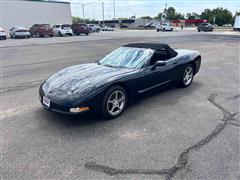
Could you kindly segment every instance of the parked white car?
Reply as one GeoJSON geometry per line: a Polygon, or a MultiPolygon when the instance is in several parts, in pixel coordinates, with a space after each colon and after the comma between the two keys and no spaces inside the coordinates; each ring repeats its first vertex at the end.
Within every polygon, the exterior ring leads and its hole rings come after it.
{"type": "Polygon", "coordinates": [[[53,26],[53,30],[54,36],[67,36],[65,35],[72,36],[73,34],[73,32],[71,28],[71,25],[67,24],[58,24],[53,26]]]}
{"type": "Polygon", "coordinates": [[[13,26],[10,30],[9,28],[10,33],[9,33],[11,38],[30,38],[31,36],[30,32],[29,31],[29,30],[24,27],[20,26],[13,26]]]}
{"type": "Polygon", "coordinates": [[[232,25],[230,24],[224,24],[223,27],[232,27],[232,25]]]}
{"type": "Polygon", "coordinates": [[[98,32],[96,33],[100,32],[101,28],[99,25],[93,24],[89,24],[87,25],[88,27],[91,31],[92,32],[98,32]]]}
{"type": "Polygon", "coordinates": [[[173,31],[173,27],[169,24],[161,24],[156,27],[157,32],[162,31],[173,31]]]}
{"type": "Polygon", "coordinates": [[[115,28],[110,27],[106,26],[100,29],[103,31],[114,31],[115,28]]]}
{"type": "Polygon", "coordinates": [[[2,39],[6,40],[7,36],[6,38],[6,34],[3,28],[1,26],[0,29],[0,39],[2,39]]]}

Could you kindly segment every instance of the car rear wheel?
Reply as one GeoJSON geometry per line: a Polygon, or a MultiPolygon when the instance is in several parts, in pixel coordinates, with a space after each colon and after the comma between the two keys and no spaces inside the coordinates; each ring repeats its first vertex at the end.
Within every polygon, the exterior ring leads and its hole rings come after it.
{"type": "Polygon", "coordinates": [[[59,30],[58,35],[62,37],[63,36],[61,32],[59,30]]]}
{"type": "Polygon", "coordinates": [[[190,86],[193,80],[194,74],[194,70],[193,65],[189,64],[185,67],[185,68],[182,74],[182,76],[179,82],[180,86],[185,88],[186,87],[190,86]]]}
{"type": "Polygon", "coordinates": [[[116,118],[122,114],[126,106],[127,101],[127,97],[125,89],[120,86],[113,86],[107,91],[104,97],[102,105],[102,115],[107,119],[112,119],[116,118]]]}

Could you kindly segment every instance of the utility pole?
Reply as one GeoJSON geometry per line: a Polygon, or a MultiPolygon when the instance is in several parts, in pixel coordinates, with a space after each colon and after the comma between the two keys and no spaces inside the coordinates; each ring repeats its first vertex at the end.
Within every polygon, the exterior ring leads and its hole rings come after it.
{"type": "Polygon", "coordinates": [[[115,4],[115,0],[113,0],[113,4],[114,8],[113,6],[114,12],[114,26],[116,29],[116,15],[115,4]]]}
{"type": "Polygon", "coordinates": [[[84,8],[84,4],[82,4],[82,9],[84,24],[85,22],[85,17],[84,8]]]}
{"type": "Polygon", "coordinates": [[[103,21],[103,26],[105,24],[104,21],[104,2],[102,0],[102,9],[103,21]]]}

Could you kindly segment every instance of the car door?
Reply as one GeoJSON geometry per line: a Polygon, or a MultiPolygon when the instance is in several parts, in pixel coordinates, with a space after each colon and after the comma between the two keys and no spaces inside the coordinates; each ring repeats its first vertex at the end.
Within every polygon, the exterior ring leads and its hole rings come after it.
{"type": "Polygon", "coordinates": [[[167,49],[165,48],[161,48],[161,49],[155,52],[148,65],[145,69],[144,76],[142,82],[143,82],[141,87],[142,89],[138,92],[144,92],[151,89],[164,84],[173,80],[175,75],[175,68],[177,64],[177,58],[171,58],[171,57],[167,49]],[[162,66],[158,66],[154,67],[154,64],[158,61],[164,61],[166,65],[162,66]]]}
{"type": "Polygon", "coordinates": [[[58,31],[57,26],[58,25],[54,25],[53,28],[53,32],[56,37],[58,31]]]}

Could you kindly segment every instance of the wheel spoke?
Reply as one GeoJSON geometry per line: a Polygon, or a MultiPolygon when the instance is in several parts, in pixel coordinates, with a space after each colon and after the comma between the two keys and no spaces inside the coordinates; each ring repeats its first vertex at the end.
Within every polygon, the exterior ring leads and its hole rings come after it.
{"type": "Polygon", "coordinates": [[[114,100],[108,100],[108,103],[114,104],[114,100]]]}
{"type": "Polygon", "coordinates": [[[118,99],[118,102],[120,102],[124,101],[125,98],[124,97],[120,97],[122,98],[118,99]]]}

